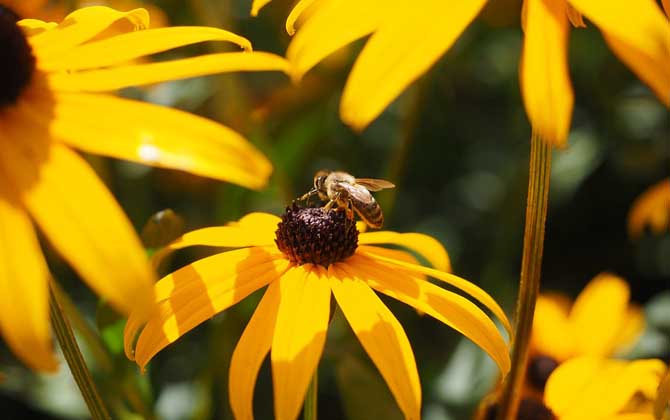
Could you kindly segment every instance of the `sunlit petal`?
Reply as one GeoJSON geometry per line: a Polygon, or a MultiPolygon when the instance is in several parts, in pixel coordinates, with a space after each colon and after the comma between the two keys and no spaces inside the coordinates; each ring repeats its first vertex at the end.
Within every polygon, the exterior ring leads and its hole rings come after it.
{"type": "Polygon", "coordinates": [[[442,246],[440,242],[430,236],[418,233],[400,233],[389,231],[379,231],[360,234],[359,239],[359,245],[374,244],[389,244],[401,246],[417,253],[426,259],[435,269],[445,271],[451,271],[451,264],[446,249],[442,246]]]}
{"type": "Polygon", "coordinates": [[[261,8],[263,8],[263,7],[271,2],[271,0],[253,0],[250,14],[255,17],[256,16],[257,16],[261,8]]]}
{"type": "MultiPolygon", "coordinates": [[[[580,294],[573,305],[570,314],[570,320],[572,324],[577,354],[596,356],[608,356],[612,355],[617,344],[618,335],[628,312],[628,305],[630,292],[627,284],[623,279],[608,273],[603,273],[594,278],[580,294]]],[[[638,335],[643,331],[639,330],[638,335]]]]}
{"type": "Polygon", "coordinates": [[[231,358],[229,374],[229,398],[232,411],[236,420],[253,420],[253,396],[256,380],[261,366],[271,347],[280,299],[279,288],[279,280],[270,284],[238,342],[231,358]]]}
{"type": "Polygon", "coordinates": [[[148,55],[187,45],[208,41],[227,41],[232,42],[247,50],[251,50],[251,44],[247,39],[226,30],[208,27],[165,27],[167,28],[150,29],[122,34],[75,47],[62,54],[39,62],[40,69],[51,71],[70,71],[97,68],[120,64],[148,55]]]}
{"type": "Polygon", "coordinates": [[[144,9],[136,9],[126,12],[122,12],[103,6],[93,6],[79,9],[68,15],[58,26],[30,37],[29,40],[37,56],[41,59],[60,54],[69,49],[90,40],[116,22],[120,20],[125,19],[132,23],[135,27],[140,29],[149,27],[149,13],[144,9]]]}
{"type": "MultiPolygon", "coordinates": [[[[394,259],[413,264],[421,264],[413,255],[406,251],[379,247],[375,246],[364,246],[362,245],[357,248],[360,252],[376,254],[387,258],[394,259]]],[[[360,241],[360,235],[359,238],[360,241]]]]}
{"type": "Polygon", "coordinates": [[[461,296],[415,277],[411,273],[403,272],[365,257],[355,255],[339,266],[348,274],[365,282],[376,290],[405,303],[433,317],[460,332],[486,351],[498,365],[503,376],[509,371],[510,367],[509,349],[492,320],[478,307],[467,299],[461,296]]]}
{"type": "Polygon", "coordinates": [[[575,354],[575,341],[572,328],[568,316],[568,309],[558,301],[552,297],[541,295],[536,302],[531,338],[531,347],[534,352],[551,357],[557,361],[562,361],[567,359],[575,354]]]}
{"type": "Polygon", "coordinates": [[[54,90],[77,92],[83,91],[94,92],[102,92],[116,90],[128,87],[139,86],[161,82],[214,74],[230,72],[253,71],[281,71],[289,74],[290,66],[285,59],[277,55],[263,52],[231,52],[202,55],[195,57],[153,63],[119,66],[106,69],[84,71],[71,73],[65,72],[54,73],[49,75],[49,83],[54,90]]]}
{"type": "Polygon", "coordinates": [[[651,87],[663,104],[670,107],[670,24],[654,0],[636,0],[633,11],[630,1],[625,0],[569,0],[573,6],[599,27],[612,49],[619,57],[639,78],[651,87]]]}
{"type": "Polygon", "coordinates": [[[330,287],[323,267],[308,264],[291,269],[280,281],[280,301],[271,351],[272,371],[275,399],[275,420],[296,420],[303,402],[310,380],[318,364],[325,342],[330,310],[330,287]]]}
{"type": "Polygon", "coordinates": [[[52,143],[44,156],[23,154],[16,148],[5,148],[0,159],[8,171],[8,175],[17,186],[30,213],[51,243],[89,285],[101,296],[107,299],[118,309],[128,314],[136,306],[150,310],[153,302],[153,277],[143,249],[130,223],[114,198],[87,163],[74,152],[59,143],[52,143]]]}
{"type": "Polygon", "coordinates": [[[23,19],[16,23],[21,27],[25,34],[30,37],[54,28],[58,26],[58,24],[54,22],[45,22],[41,20],[35,19],[23,19]]]}
{"type": "Polygon", "coordinates": [[[294,78],[299,79],[308,71],[327,56],[355,40],[373,32],[379,24],[380,18],[384,13],[385,7],[377,0],[364,1],[352,0],[320,0],[319,9],[309,16],[292,40],[285,54],[294,67],[293,72],[294,78]]]}
{"type": "Polygon", "coordinates": [[[557,146],[565,145],[570,128],[574,97],[568,71],[567,52],[569,26],[567,16],[567,3],[563,0],[525,0],[526,22],[520,72],[520,79],[522,94],[526,111],[533,127],[543,139],[557,146]]]}
{"type": "MultiPolygon", "coordinates": [[[[246,140],[234,131],[213,121],[171,108],[103,95],[75,94],[58,94],[54,117],[50,122],[44,115],[41,122],[49,127],[54,136],[68,144],[86,152],[134,161],[149,165],[183,170],[196,174],[236,183],[246,187],[258,189],[264,186],[272,170],[270,162],[246,140]]],[[[35,120],[39,121],[40,110],[35,110],[35,120]]]]}
{"type": "Polygon", "coordinates": [[[545,388],[545,404],[562,420],[593,419],[605,419],[621,411],[631,399],[635,393],[645,388],[658,386],[659,380],[665,368],[664,363],[659,360],[636,360],[631,362],[619,360],[588,357],[578,357],[561,364],[552,374],[549,378],[545,388]]]}
{"type": "Polygon", "coordinates": [[[413,3],[399,2],[397,6],[391,5],[381,25],[371,37],[357,59],[351,72],[344,90],[340,106],[340,112],[343,120],[354,128],[360,130],[364,128],[374,119],[410,84],[428,70],[451,46],[466,27],[478,14],[486,2],[485,0],[462,0],[455,2],[446,2],[442,0],[424,0],[419,8],[413,3]]]}
{"type": "Polygon", "coordinates": [[[331,288],[341,310],[364,348],[388,385],[406,419],[420,419],[421,403],[421,389],[416,364],[409,340],[399,322],[391,312],[370,288],[366,283],[351,277],[337,268],[339,264],[330,265],[328,272],[331,288]]]}
{"type": "MultiPolygon", "coordinates": [[[[271,254],[257,248],[252,248],[214,255],[197,261],[178,270],[162,279],[156,286],[156,295],[163,299],[158,302],[158,311],[153,314],[140,334],[135,351],[135,359],[138,365],[143,368],[155,354],[201,323],[238,302],[257,290],[280,277],[289,265],[286,260],[273,258],[271,254]],[[231,264],[230,255],[244,256],[246,252],[246,258],[242,258],[238,264],[231,264]]],[[[126,344],[132,343],[135,324],[130,322],[126,332],[126,344]]]]}
{"type": "Polygon", "coordinates": [[[0,332],[7,344],[18,357],[34,370],[53,371],[58,367],[54,357],[51,339],[48,300],[48,270],[31,222],[20,203],[17,195],[11,190],[7,182],[0,182],[0,252],[0,332]]]}
{"type": "Polygon", "coordinates": [[[286,30],[289,35],[293,35],[295,32],[295,24],[302,14],[315,0],[299,0],[296,4],[292,9],[287,18],[286,23],[286,30]]]}
{"type": "Polygon", "coordinates": [[[628,232],[631,237],[636,238],[640,236],[644,230],[648,225],[654,233],[660,234],[668,230],[670,226],[670,179],[664,179],[646,190],[634,201],[628,216],[628,232]]]}
{"type": "Polygon", "coordinates": [[[495,300],[487,293],[483,289],[468,281],[452,274],[422,266],[411,264],[377,255],[371,252],[359,251],[358,255],[365,255],[383,264],[391,267],[395,270],[407,271],[430,276],[439,280],[441,280],[466,293],[475,299],[487,308],[498,318],[505,328],[510,335],[512,331],[511,325],[505,313],[495,300]]]}

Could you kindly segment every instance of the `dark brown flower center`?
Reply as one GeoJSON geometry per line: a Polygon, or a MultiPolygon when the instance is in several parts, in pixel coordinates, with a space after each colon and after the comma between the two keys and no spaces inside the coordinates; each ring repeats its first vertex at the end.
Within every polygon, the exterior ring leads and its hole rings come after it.
{"type": "Polygon", "coordinates": [[[277,229],[275,241],[278,247],[287,257],[291,261],[301,265],[307,263],[317,264],[327,267],[331,264],[345,259],[354,254],[358,243],[358,231],[354,221],[346,215],[346,211],[336,210],[325,211],[321,208],[302,208],[294,204],[287,208],[277,229]]]}
{"type": "Polygon", "coordinates": [[[559,363],[551,357],[540,355],[532,357],[529,361],[527,375],[528,382],[538,391],[543,392],[547,381],[552,372],[558,367],[559,363]]]}
{"type": "Polygon", "coordinates": [[[29,84],[35,70],[35,58],[32,53],[32,50],[22,30],[17,24],[19,16],[10,9],[4,6],[0,6],[0,108],[15,104],[23,91],[29,84]]]}
{"type": "MultiPolygon", "coordinates": [[[[516,419],[519,420],[556,420],[557,418],[552,411],[539,400],[532,398],[523,398],[520,403],[516,419]]],[[[497,403],[488,408],[484,417],[484,420],[495,420],[497,417],[499,408],[497,403]]]]}

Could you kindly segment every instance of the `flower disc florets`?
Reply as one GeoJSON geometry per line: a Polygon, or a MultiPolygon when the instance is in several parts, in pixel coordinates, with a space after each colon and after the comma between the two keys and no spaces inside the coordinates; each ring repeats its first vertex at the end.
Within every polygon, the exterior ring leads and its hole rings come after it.
{"type": "Polygon", "coordinates": [[[23,91],[28,85],[31,79],[35,69],[35,58],[32,53],[32,50],[22,30],[17,24],[19,17],[10,9],[0,5],[0,63],[3,63],[0,67],[0,108],[9,105],[15,104],[23,91]]]}
{"type": "Polygon", "coordinates": [[[278,247],[287,257],[291,261],[300,265],[308,263],[317,264],[327,267],[331,264],[345,259],[354,254],[358,243],[358,232],[355,222],[347,216],[345,211],[337,209],[325,211],[321,208],[302,208],[294,204],[287,208],[277,229],[275,241],[278,247]]]}

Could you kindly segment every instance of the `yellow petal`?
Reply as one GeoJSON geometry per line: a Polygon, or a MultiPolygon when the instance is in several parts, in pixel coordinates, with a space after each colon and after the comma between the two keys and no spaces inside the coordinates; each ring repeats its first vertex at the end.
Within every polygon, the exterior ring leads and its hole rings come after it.
{"type": "Polygon", "coordinates": [[[567,15],[570,22],[574,27],[579,27],[583,28],[587,26],[584,22],[582,14],[577,11],[574,7],[569,4],[568,3],[567,11],[567,15]]]}
{"type": "Polygon", "coordinates": [[[642,308],[634,305],[630,305],[619,328],[618,333],[614,341],[614,348],[616,353],[625,353],[633,347],[639,340],[646,326],[645,317],[642,308]]]}
{"type": "Polygon", "coordinates": [[[84,151],[155,166],[182,170],[195,174],[231,182],[250,188],[259,189],[265,185],[272,170],[270,162],[253,146],[236,132],[215,122],[184,112],[161,106],[103,95],[73,94],[59,94],[52,120],[36,109],[35,119],[42,118],[42,123],[49,126],[53,135],[68,144],[84,151]]]}
{"type": "Polygon", "coordinates": [[[466,27],[478,14],[486,2],[485,0],[462,0],[455,2],[446,2],[442,0],[423,0],[419,8],[413,3],[399,2],[397,7],[388,6],[389,10],[379,28],[371,37],[357,59],[351,72],[344,90],[340,106],[342,120],[357,130],[362,130],[373,120],[410,84],[430,68],[451,46],[466,27]]]}
{"type": "Polygon", "coordinates": [[[23,19],[16,23],[21,27],[25,34],[30,37],[54,28],[58,26],[58,24],[54,22],[45,22],[41,20],[35,19],[23,19]]]}
{"type": "Polygon", "coordinates": [[[533,129],[546,141],[558,146],[565,146],[570,128],[574,97],[568,71],[567,52],[569,29],[567,15],[567,3],[563,0],[526,0],[526,23],[520,73],[520,82],[525,108],[533,129]]]}
{"type": "Polygon", "coordinates": [[[541,295],[536,302],[531,339],[531,348],[533,352],[551,357],[559,362],[567,359],[575,354],[575,341],[568,315],[568,310],[557,300],[549,296],[541,295]]]}
{"type": "Polygon", "coordinates": [[[229,373],[229,398],[232,411],[236,420],[253,420],[253,395],[257,377],[263,361],[270,350],[272,341],[279,303],[279,282],[275,281],[270,284],[238,342],[231,359],[229,373]]]}
{"type": "MultiPolygon", "coordinates": [[[[139,337],[135,351],[135,359],[138,365],[143,368],[155,354],[201,323],[238,302],[257,290],[279,278],[288,266],[288,261],[278,258],[258,248],[250,248],[218,254],[199,260],[180,269],[162,279],[156,286],[158,309],[149,319],[139,337]]],[[[126,345],[131,346],[137,323],[132,314],[127,326],[125,334],[126,345]]]]}
{"type": "Polygon", "coordinates": [[[285,26],[286,30],[289,35],[294,35],[295,31],[295,24],[298,19],[302,14],[315,0],[299,0],[293,8],[287,18],[285,26]]]}
{"type": "Polygon", "coordinates": [[[405,272],[380,263],[360,255],[354,255],[344,263],[339,265],[349,276],[360,279],[376,290],[407,304],[429,315],[453,328],[471,340],[489,354],[499,367],[503,376],[509,372],[510,366],[509,349],[492,320],[477,306],[464,297],[443,289],[433,284],[418,278],[410,272],[405,272]]]}
{"type": "Polygon", "coordinates": [[[142,247],[131,224],[114,198],[87,163],[74,152],[59,143],[52,143],[44,156],[23,153],[16,147],[5,148],[0,158],[10,177],[17,186],[32,217],[50,242],[87,283],[101,296],[107,299],[120,311],[128,314],[134,307],[149,311],[153,303],[153,286],[154,278],[142,247]]]}
{"type": "Polygon", "coordinates": [[[42,60],[62,53],[76,46],[92,39],[117,21],[125,19],[132,23],[138,29],[147,28],[149,24],[149,13],[144,9],[140,8],[125,12],[120,12],[104,6],[93,6],[79,9],[68,15],[58,26],[30,37],[29,41],[33,47],[35,54],[42,60]]]}
{"type": "Polygon", "coordinates": [[[613,51],[640,79],[651,87],[663,104],[670,107],[670,24],[654,0],[637,0],[633,6],[626,0],[569,0],[573,6],[599,27],[613,51]]]}
{"type": "Polygon", "coordinates": [[[577,354],[608,357],[614,354],[622,326],[628,312],[629,288],[626,282],[621,278],[608,273],[604,273],[595,277],[580,294],[573,305],[570,314],[570,321],[572,325],[577,354]]]}
{"type": "Polygon", "coordinates": [[[330,310],[330,289],[324,267],[306,264],[295,268],[285,274],[280,282],[280,302],[272,345],[271,356],[275,403],[274,407],[276,420],[297,420],[311,378],[318,364],[325,342],[330,310]]]}
{"type": "Polygon", "coordinates": [[[257,16],[261,8],[263,8],[263,7],[271,2],[271,0],[253,0],[250,14],[254,17],[257,16]]]}
{"type": "MultiPolygon", "coordinates": [[[[48,270],[36,235],[31,222],[15,193],[10,188],[6,180],[0,183],[0,331],[10,349],[32,369],[43,371],[56,371],[57,363],[54,357],[50,332],[48,289],[48,270]]],[[[0,144],[4,144],[0,138],[0,144]]]]}
{"type": "Polygon", "coordinates": [[[341,310],[367,353],[382,375],[406,419],[420,419],[421,403],[421,389],[416,364],[409,340],[398,320],[370,288],[367,284],[349,276],[338,268],[339,264],[330,265],[328,272],[331,288],[341,310]]]}
{"type": "Polygon", "coordinates": [[[560,365],[548,379],[545,389],[545,404],[562,420],[569,420],[606,419],[620,412],[637,392],[650,386],[656,386],[666,366],[659,360],[636,360],[631,362],[619,360],[588,357],[574,358],[560,365]]]}
{"type": "Polygon", "coordinates": [[[65,71],[82,70],[116,65],[149,55],[192,44],[209,41],[227,41],[232,42],[247,50],[251,50],[251,44],[247,39],[226,30],[208,27],[171,27],[165,28],[151,29],[127,33],[84,44],[71,49],[66,52],[48,60],[40,60],[39,68],[46,71],[65,71]]]}
{"type": "Polygon", "coordinates": [[[448,254],[444,247],[437,240],[430,236],[418,233],[400,233],[389,231],[380,231],[376,232],[364,233],[359,236],[359,245],[372,244],[391,244],[401,246],[417,253],[426,259],[435,269],[443,271],[451,271],[451,266],[448,254]]]}
{"type": "Polygon", "coordinates": [[[299,79],[308,71],[327,56],[355,40],[373,32],[377,27],[386,7],[376,0],[359,1],[355,0],[320,0],[319,7],[304,23],[289,45],[286,56],[293,65],[293,79],[299,79]]]}
{"type": "Polygon", "coordinates": [[[663,416],[663,414],[669,407],[668,406],[670,403],[670,370],[669,368],[665,376],[662,380],[658,388],[658,392],[657,397],[654,403],[654,412],[656,419],[660,420],[663,416]]]}
{"type": "Polygon", "coordinates": [[[188,232],[153,255],[152,260],[154,267],[159,267],[161,262],[174,251],[191,246],[207,246],[236,248],[254,246],[273,246],[277,225],[281,219],[271,214],[257,212],[248,214],[237,222],[231,223],[226,226],[210,227],[188,232]]]}
{"type": "Polygon", "coordinates": [[[139,86],[166,81],[230,72],[251,71],[281,71],[288,73],[290,69],[289,64],[284,58],[273,54],[262,52],[231,52],[204,55],[188,58],[152,63],[120,66],[107,69],[93,70],[69,73],[65,72],[53,73],[49,75],[49,84],[54,90],[77,92],[83,91],[94,92],[100,92],[116,90],[128,87],[139,86]]]}
{"type": "Polygon", "coordinates": [[[645,190],[634,202],[628,216],[628,232],[631,237],[636,238],[640,236],[644,230],[646,226],[650,226],[654,233],[661,234],[669,229],[670,225],[670,179],[665,179],[645,190]]]}
{"type": "Polygon", "coordinates": [[[669,20],[670,18],[670,0],[661,0],[663,7],[664,10],[669,20]]]}
{"type": "Polygon", "coordinates": [[[418,265],[410,264],[405,262],[384,257],[365,250],[358,252],[359,255],[364,255],[383,264],[391,267],[395,270],[412,273],[427,275],[443,281],[460,290],[466,293],[478,301],[493,313],[503,325],[507,332],[511,335],[512,329],[511,324],[502,309],[494,299],[487,293],[479,287],[468,281],[452,274],[418,265]]]}
{"type": "MultiPolygon", "coordinates": [[[[358,250],[359,252],[376,254],[387,258],[400,260],[408,263],[415,264],[421,264],[413,255],[408,252],[401,250],[391,249],[372,246],[359,245],[358,250]]],[[[359,237],[359,244],[360,242],[360,235],[359,237]]]]}

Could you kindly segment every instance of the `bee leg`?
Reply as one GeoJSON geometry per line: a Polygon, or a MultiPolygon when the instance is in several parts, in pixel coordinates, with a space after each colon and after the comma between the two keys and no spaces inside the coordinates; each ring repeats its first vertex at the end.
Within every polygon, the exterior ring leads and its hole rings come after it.
{"type": "Polygon", "coordinates": [[[353,205],[351,201],[348,201],[345,208],[346,216],[349,220],[354,220],[354,216],[353,205]]]}
{"type": "Polygon", "coordinates": [[[313,189],[309,191],[301,196],[298,200],[301,201],[308,200],[317,193],[317,189],[313,189]]]}
{"type": "Polygon", "coordinates": [[[336,203],[336,201],[335,200],[331,200],[323,207],[323,211],[326,212],[330,211],[332,208],[336,203]]]}

